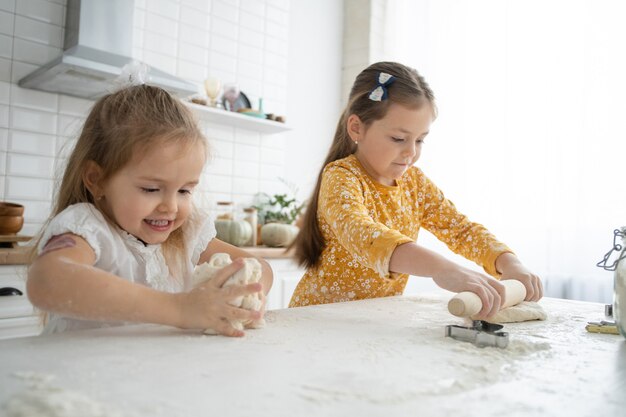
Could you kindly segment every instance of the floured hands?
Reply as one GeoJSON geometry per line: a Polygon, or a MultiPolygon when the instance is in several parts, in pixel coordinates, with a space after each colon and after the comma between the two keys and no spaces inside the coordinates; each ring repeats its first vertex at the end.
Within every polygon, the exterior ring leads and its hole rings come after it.
{"type": "Polygon", "coordinates": [[[477,319],[485,319],[494,316],[500,309],[505,297],[505,287],[497,280],[486,275],[452,263],[453,266],[437,273],[433,278],[434,282],[440,287],[447,290],[458,293],[465,291],[474,292],[481,300],[482,304],[482,308],[475,317],[477,319]]]}
{"type": "Polygon", "coordinates": [[[239,321],[253,321],[261,319],[264,313],[265,297],[263,296],[263,308],[259,311],[248,310],[243,308],[235,307],[229,303],[238,298],[255,293],[263,293],[262,283],[251,283],[253,284],[224,286],[227,280],[244,266],[243,259],[237,259],[217,272],[214,278],[199,285],[191,291],[179,294],[180,320],[179,327],[194,329],[214,329],[217,333],[228,336],[243,336],[244,332],[233,327],[230,322],[239,321]]]}

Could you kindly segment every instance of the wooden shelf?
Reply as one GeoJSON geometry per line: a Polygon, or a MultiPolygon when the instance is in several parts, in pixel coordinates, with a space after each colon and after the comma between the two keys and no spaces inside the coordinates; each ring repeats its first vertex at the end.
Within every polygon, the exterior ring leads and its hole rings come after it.
{"type": "Polygon", "coordinates": [[[223,109],[219,109],[184,101],[185,104],[190,107],[200,120],[223,124],[243,129],[252,130],[262,133],[268,134],[283,133],[292,129],[284,123],[244,115],[239,113],[227,111],[223,109]]]}
{"type": "Polygon", "coordinates": [[[0,265],[18,265],[27,264],[29,260],[29,255],[32,248],[29,246],[19,246],[14,248],[0,248],[0,265]]]}
{"type": "Polygon", "coordinates": [[[31,240],[33,236],[28,236],[16,234],[7,234],[5,235],[0,235],[0,248],[11,248],[18,247],[18,242],[26,242],[31,240]]]}

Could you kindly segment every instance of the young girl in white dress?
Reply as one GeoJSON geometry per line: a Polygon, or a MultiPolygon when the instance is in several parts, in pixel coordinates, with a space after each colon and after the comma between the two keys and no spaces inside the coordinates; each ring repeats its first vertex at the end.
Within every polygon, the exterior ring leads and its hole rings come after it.
{"type": "Polygon", "coordinates": [[[227,279],[243,266],[240,259],[222,269],[213,280],[192,289],[191,275],[195,266],[209,260],[214,253],[228,253],[232,259],[252,256],[242,250],[216,239],[213,219],[192,205],[192,195],[200,179],[208,155],[208,144],[188,109],[163,89],[147,85],[134,85],[103,97],[96,102],[87,118],[79,138],[68,161],[51,216],[39,238],[33,262],[29,269],[27,287],[29,299],[38,308],[48,313],[44,333],[49,333],[131,322],[164,324],[188,329],[212,329],[224,335],[241,336],[243,332],[232,327],[230,321],[253,321],[262,319],[263,311],[252,311],[232,306],[229,301],[241,296],[261,292],[263,301],[272,284],[272,273],[268,264],[260,258],[262,277],[257,284],[223,286],[227,279]]]}

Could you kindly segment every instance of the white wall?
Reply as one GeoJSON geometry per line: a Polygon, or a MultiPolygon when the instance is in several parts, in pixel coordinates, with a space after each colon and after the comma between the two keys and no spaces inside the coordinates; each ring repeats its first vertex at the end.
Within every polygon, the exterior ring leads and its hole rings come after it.
{"type": "MultiPolygon", "coordinates": [[[[207,75],[217,75],[224,82],[237,82],[255,105],[262,96],[265,111],[284,115],[294,128],[293,132],[268,135],[218,124],[204,125],[205,131],[215,145],[217,156],[203,176],[199,197],[203,204],[227,199],[246,204],[257,191],[272,192],[285,190],[278,177],[298,183],[303,190],[301,198],[308,197],[311,171],[318,169],[330,139],[338,113],[341,35],[341,1],[235,0],[136,0],[135,5],[133,55],[153,66],[200,84],[207,75]]],[[[56,168],[77,133],[92,102],[67,96],[19,88],[17,81],[62,52],[66,0],[0,0],[0,199],[22,203],[26,205],[24,234],[34,234],[49,214],[56,168]]]]}
{"type": "MultiPolygon", "coordinates": [[[[611,245],[613,229],[626,224],[626,197],[623,186],[626,127],[622,121],[626,108],[626,60],[620,52],[626,32],[622,19],[626,11],[623,1],[556,0],[527,2],[479,0],[387,0],[393,6],[387,30],[391,57],[416,67],[431,85],[438,100],[439,115],[431,130],[418,165],[444,190],[462,212],[485,225],[512,248],[525,263],[543,279],[548,295],[594,301],[610,302],[612,294],[612,274],[595,266],[611,245]]],[[[428,234],[422,234],[422,242],[438,249],[443,246],[428,234]]]]}
{"type": "Polygon", "coordinates": [[[340,102],[342,57],[343,1],[331,0],[300,0],[291,2],[289,42],[289,87],[288,91],[289,115],[288,123],[294,127],[293,132],[287,134],[287,158],[285,166],[286,179],[296,184],[299,188],[298,196],[303,200],[309,197],[324,159],[330,145],[341,110],[340,102]]]}

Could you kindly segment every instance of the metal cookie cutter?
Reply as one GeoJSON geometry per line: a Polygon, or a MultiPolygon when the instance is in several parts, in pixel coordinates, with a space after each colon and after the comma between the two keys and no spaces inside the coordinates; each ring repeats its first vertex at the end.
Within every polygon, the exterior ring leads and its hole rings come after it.
{"type": "Polygon", "coordinates": [[[472,326],[468,327],[455,325],[447,325],[445,329],[445,336],[455,339],[472,343],[478,347],[484,347],[488,346],[501,348],[505,348],[508,346],[509,336],[507,332],[498,331],[504,327],[502,325],[490,323],[482,320],[472,320],[472,326]]]}

